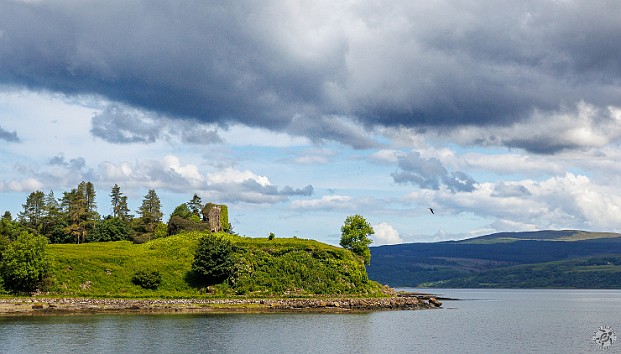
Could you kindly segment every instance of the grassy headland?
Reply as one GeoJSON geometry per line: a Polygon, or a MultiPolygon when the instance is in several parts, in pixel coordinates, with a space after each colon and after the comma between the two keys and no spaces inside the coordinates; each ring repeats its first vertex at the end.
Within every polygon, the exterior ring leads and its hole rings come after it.
{"type": "MultiPolygon", "coordinates": [[[[206,233],[200,232],[187,232],[178,235],[154,240],[141,244],[134,244],[128,241],[76,244],[53,244],[48,246],[51,266],[47,287],[51,296],[72,297],[164,298],[192,298],[207,296],[206,288],[193,285],[189,275],[198,241],[206,233]],[[132,277],[139,270],[157,271],[161,276],[161,283],[156,290],[145,289],[132,283],[132,277]]],[[[379,283],[369,280],[362,260],[347,250],[315,241],[295,238],[277,238],[273,240],[235,236],[222,233],[217,235],[229,239],[233,245],[235,264],[233,274],[229,280],[209,288],[213,296],[224,296],[243,295],[247,297],[291,296],[302,297],[320,294],[370,297],[385,296],[379,283]]]]}

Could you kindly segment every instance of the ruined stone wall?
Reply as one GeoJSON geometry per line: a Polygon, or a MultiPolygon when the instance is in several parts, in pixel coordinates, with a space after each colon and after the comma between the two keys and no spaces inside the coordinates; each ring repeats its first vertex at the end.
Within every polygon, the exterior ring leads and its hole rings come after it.
{"type": "Polygon", "coordinates": [[[210,231],[215,232],[221,231],[222,230],[221,219],[220,214],[221,216],[221,211],[220,206],[214,205],[209,209],[208,214],[208,218],[207,223],[208,221],[210,231]]]}

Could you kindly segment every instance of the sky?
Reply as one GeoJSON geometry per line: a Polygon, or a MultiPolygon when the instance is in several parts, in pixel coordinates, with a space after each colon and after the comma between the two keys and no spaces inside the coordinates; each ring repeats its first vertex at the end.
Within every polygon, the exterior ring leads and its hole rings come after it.
{"type": "Polygon", "coordinates": [[[117,183],[134,213],[150,188],[158,192],[166,220],[171,211],[197,194],[204,202],[227,203],[234,232],[251,237],[302,237],[338,245],[344,218],[359,213],[374,227],[373,245],[457,240],[496,232],[559,229],[621,232],[621,12],[616,1],[541,0],[529,1],[323,1],[256,1],[0,0],[0,209],[16,216],[32,191],[53,191],[58,198],[84,180],[95,184],[100,215],[110,215],[110,188],[117,183]]]}

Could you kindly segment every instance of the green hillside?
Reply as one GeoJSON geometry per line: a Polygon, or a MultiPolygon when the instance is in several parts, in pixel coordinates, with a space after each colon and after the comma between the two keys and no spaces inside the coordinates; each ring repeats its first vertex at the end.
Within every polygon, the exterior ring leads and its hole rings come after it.
{"type": "MultiPolygon", "coordinates": [[[[195,251],[202,232],[189,232],[136,245],[128,241],[76,244],[54,244],[47,246],[51,262],[51,273],[47,283],[50,295],[97,297],[193,297],[205,295],[207,289],[193,286],[189,275],[195,251]],[[132,277],[139,270],[158,271],[161,275],[161,285],[155,290],[144,289],[132,283],[132,277]]],[[[382,285],[368,279],[364,264],[349,251],[315,241],[294,238],[258,239],[222,234],[218,235],[227,238],[233,243],[235,263],[233,276],[225,283],[208,288],[217,295],[236,295],[258,296],[283,295],[300,296],[319,294],[379,295],[382,285]]]]}
{"type": "Polygon", "coordinates": [[[461,241],[430,243],[414,243],[375,247],[371,247],[372,263],[367,268],[370,279],[395,287],[403,286],[474,287],[518,287],[621,288],[621,279],[616,266],[600,265],[596,270],[579,266],[591,260],[606,259],[613,265],[617,264],[616,257],[621,257],[621,234],[600,232],[589,232],[573,230],[557,231],[515,232],[494,234],[461,241]]]}
{"type": "Polygon", "coordinates": [[[621,234],[608,232],[588,232],[577,230],[541,230],[543,231],[521,232],[507,232],[499,233],[467,239],[459,242],[462,243],[476,244],[489,243],[502,243],[526,240],[543,241],[567,241],[593,240],[610,239],[621,243],[621,234]]]}
{"type": "Polygon", "coordinates": [[[621,256],[604,256],[598,257],[579,258],[570,260],[515,266],[495,269],[482,272],[472,276],[421,284],[420,287],[474,288],[595,288],[602,289],[607,288],[618,289],[621,276],[621,256]]]}

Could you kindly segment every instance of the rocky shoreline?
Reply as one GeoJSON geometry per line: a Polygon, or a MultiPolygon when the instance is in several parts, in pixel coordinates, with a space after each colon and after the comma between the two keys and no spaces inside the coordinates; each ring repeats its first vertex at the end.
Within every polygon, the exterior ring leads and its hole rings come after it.
{"type": "Polygon", "coordinates": [[[432,296],[418,294],[414,296],[397,296],[386,298],[344,298],[260,299],[115,299],[71,298],[14,298],[0,299],[0,316],[9,315],[82,314],[103,313],[202,313],[265,312],[357,312],[387,310],[412,310],[441,308],[442,303],[432,296]]]}

